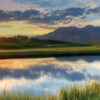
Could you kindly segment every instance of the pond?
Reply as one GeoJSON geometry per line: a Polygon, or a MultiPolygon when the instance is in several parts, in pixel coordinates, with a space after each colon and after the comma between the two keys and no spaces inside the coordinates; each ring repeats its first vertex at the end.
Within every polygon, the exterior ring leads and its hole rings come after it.
{"type": "Polygon", "coordinates": [[[69,87],[74,84],[83,85],[87,82],[92,80],[96,79],[100,80],[100,56],[86,56],[82,57],[67,57],[49,58],[44,58],[26,59],[14,59],[0,60],[0,90],[4,90],[5,88],[10,91],[22,91],[20,92],[27,91],[32,92],[33,90],[35,95],[40,94],[46,93],[46,94],[58,92],[63,87],[69,87]]]}

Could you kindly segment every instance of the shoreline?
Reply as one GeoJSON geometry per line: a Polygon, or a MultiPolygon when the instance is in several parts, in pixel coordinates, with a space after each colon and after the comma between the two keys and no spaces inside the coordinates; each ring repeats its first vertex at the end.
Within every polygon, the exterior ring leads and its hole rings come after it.
{"type": "Polygon", "coordinates": [[[21,53],[13,54],[15,53],[10,54],[12,53],[8,54],[0,54],[0,59],[18,59],[31,58],[41,58],[54,57],[68,57],[81,56],[100,56],[100,51],[95,51],[97,52],[65,52],[51,53],[21,53]]]}

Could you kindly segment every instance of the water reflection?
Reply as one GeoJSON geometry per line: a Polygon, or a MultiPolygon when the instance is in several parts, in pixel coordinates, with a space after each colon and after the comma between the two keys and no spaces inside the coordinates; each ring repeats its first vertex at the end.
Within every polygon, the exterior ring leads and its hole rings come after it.
{"type": "Polygon", "coordinates": [[[58,91],[61,87],[63,87],[67,85],[69,86],[74,83],[77,82],[78,84],[82,84],[89,80],[94,80],[92,79],[96,78],[100,79],[100,56],[95,56],[97,57],[68,57],[54,58],[50,58],[32,59],[24,59],[6,60],[0,60],[0,89],[4,89],[6,85],[6,87],[11,90],[20,90],[24,89],[29,90],[29,91],[33,89],[37,95],[39,93],[50,92],[54,92],[58,91]]]}

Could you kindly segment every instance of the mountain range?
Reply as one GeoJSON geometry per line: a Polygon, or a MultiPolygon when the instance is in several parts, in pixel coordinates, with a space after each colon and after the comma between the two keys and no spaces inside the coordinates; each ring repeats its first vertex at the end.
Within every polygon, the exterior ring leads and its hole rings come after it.
{"type": "Polygon", "coordinates": [[[100,27],[99,26],[95,26],[89,25],[87,26],[86,26],[82,28],[74,27],[75,26],[71,27],[63,27],[59,28],[52,32],[45,35],[39,36],[38,37],[38,38],[45,39],[56,40],[70,42],[75,42],[77,40],[79,42],[87,42],[91,41],[100,40],[100,27]]]}

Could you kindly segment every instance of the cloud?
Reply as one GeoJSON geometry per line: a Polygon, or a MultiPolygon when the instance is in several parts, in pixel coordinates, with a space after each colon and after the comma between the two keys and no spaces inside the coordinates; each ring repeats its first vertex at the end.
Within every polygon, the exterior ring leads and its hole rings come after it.
{"type": "Polygon", "coordinates": [[[20,4],[18,4],[14,2],[11,0],[0,0],[0,10],[9,11],[22,10],[24,10],[29,9],[28,5],[20,4]]]}
{"type": "Polygon", "coordinates": [[[88,0],[13,0],[13,2],[20,4],[26,4],[27,5],[28,4],[37,6],[42,8],[42,7],[46,8],[50,11],[58,9],[63,9],[67,7],[67,8],[76,7],[82,7],[83,8],[88,7],[92,8],[96,7],[100,5],[100,1],[98,0],[90,0],[92,1],[88,0]]]}
{"type": "Polygon", "coordinates": [[[25,5],[30,4],[30,6],[33,5],[38,6],[36,7],[46,8],[51,11],[52,10],[56,10],[55,9],[63,7],[66,3],[70,1],[71,0],[55,0],[57,1],[53,0],[12,0],[15,2],[19,4],[27,4],[25,5]],[[51,9],[51,8],[52,8],[53,9],[51,9]]]}
{"type": "Polygon", "coordinates": [[[85,11],[85,9],[79,8],[71,8],[67,9],[61,10],[56,10],[56,11],[49,13],[51,12],[44,14],[46,13],[40,12],[39,10],[35,10],[31,9],[33,10],[22,11],[24,12],[20,11],[13,11],[7,12],[0,10],[0,21],[10,21],[15,20],[13,21],[17,20],[19,21],[20,20],[26,20],[30,22],[31,23],[39,23],[50,24],[54,24],[58,21],[59,23],[59,21],[68,20],[70,19],[70,21],[72,17],[77,17],[83,15],[85,11]],[[71,17],[66,17],[69,16],[71,17]]]}
{"type": "Polygon", "coordinates": [[[99,0],[90,0],[92,1],[88,0],[1,0],[0,3],[0,9],[2,10],[9,11],[7,10],[12,11],[18,10],[16,11],[21,10],[25,10],[23,11],[31,9],[37,9],[41,11],[48,11],[46,10],[51,11],[53,11],[58,9],[62,9],[61,10],[66,8],[70,8],[75,7],[73,8],[77,7],[75,8],[81,8],[79,7],[84,8],[88,7],[93,8],[99,6],[100,4],[99,0]]]}
{"type": "Polygon", "coordinates": [[[88,15],[90,13],[94,13],[95,15],[95,13],[100,15],[100,5],[99,7],[88,9],[88,13],[87,11],[88,15]]]}
{"type": "Polygon", "coordinates": [[[83,26],[91,25],[96,26],[100,26],[100,20],[94,20],[96,21],[92,21],[80,23],[80,26],[85,27],[83,26]]]}
{"type": "Polygon", "coordinates": [[[2,10],[0,10],[0,21],[10,21],[14,20],[12,21],[19,20],[29,20],[32,18],[30,17],[35,18],[39,16],[40,16],[40,12],[36,10],[28,10],[23,12],[19,11],[16,11],[6,12],[2,10]]]}
{"type": "Polygon", "coordinates": [[[93,14],[97,13],[95,14],[99,14],[100,10],[100,7],[92,8],[85,8],[75,7],[77,8],[72,7],[72,8],[61,9],[53,11],[46,12],[44,11],[40,12],[42,11],[36,9],[32,9],[23,11],[6,11],[0,10],[0,21],[26,21],[30,24],[37,24],[39,25],[40,23],[40,27],[44,28],[48,28],[52,29],[65,26],[70,25],[76,25],[76,26],[87,18],[91,13],[93,14]],[[56,26],[56,27],[54,26],[55,24],[56,26]]]}

